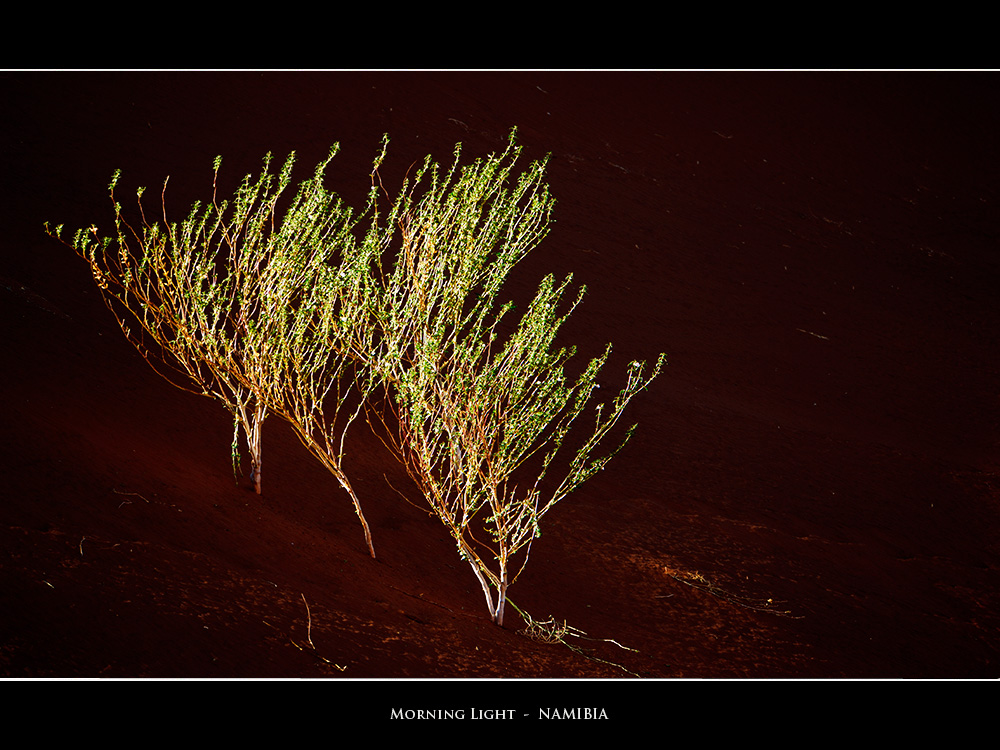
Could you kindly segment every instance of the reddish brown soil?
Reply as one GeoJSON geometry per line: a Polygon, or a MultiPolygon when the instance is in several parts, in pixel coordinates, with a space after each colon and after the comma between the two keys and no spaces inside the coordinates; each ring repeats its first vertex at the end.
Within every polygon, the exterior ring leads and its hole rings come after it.
{"type": "Polygon", "coordinates": [[[3,74],[6,195],[3,206],[0,440],[0,674],[7,677],[396,678],[992,678],[1000,676],[1000,396],[998,78],[977,74],[597,73],[3,74]],[[111,209],[104,188],[115,167],[124,171],[122,196],[171,174],[168,202],[179,215],[210,186],[212,157],[220,153],[232,179],[256,169],[264,152],[298,150],[303,177],[335,139],[343,145],[329,172],[330,187],[358,203],[383,132],[393,139],[382,179],[396,186],[411,163],[429,153],[446,162],[460,140],[470,159],[500,147],[515,124],[530,158],[552,153],[549,182],[558,202],[554,230],[512,280],[512,295],[527,292],[545,272],[572,273],[589,291],[564,334],[586,356],[616,344],[606,380],[614,387],[627,360],[669,354],[667,371],[630,409],[640,428],[626,450],[598,477],[547,516],[526,570],[510,592],[515,604],[537,617],[562,619],[594,640],[568,639],[586,653],[526,639],[516,616],[502,629],[489,624],[480,589],[435,519],[399,498],[407,480],[364,426],[348,458],[380,555],[372,561],[346,496],[279,421],[266,424],[264,496],[235,483],[228,460],[232,426],[220,405],[171,387],[150,369],[118,332],[81,260],[43,232],[43,221],[110,229],[111,209]]]}

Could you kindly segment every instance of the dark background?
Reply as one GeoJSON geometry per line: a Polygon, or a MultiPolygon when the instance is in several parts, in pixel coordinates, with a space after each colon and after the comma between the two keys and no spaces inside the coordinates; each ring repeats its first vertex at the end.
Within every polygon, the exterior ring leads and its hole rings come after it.
{"type": "Polygon", "coordinates": [[[509,72],[10,72],[0,75],[5,181],[0,277],[0,471],[0,675],[7,677],[682,678],[996,678],[1000,669],[998,279],[998,78],[990,73],[772,72],[509,72]],[[615,342],[606,378],[613,387],[630,359],[668,354],[669,368],[630,408],[637,435],[605,471],[552,512],[510,597],[538,619],[563,619],[595,640],[570,640],[587,653],[525,639],[516,620],[502,630],[489,624],[477,583],[434,518],[399,497],[406,480],[364,428],[349,459],[380,557],[372,562],[346,496],[281,423],[269,421],[264,432],[265,492],[261,498],[234,482],[228,457],[232,425],[218,404],[173,388],[150,369],[119,333],[81,259],[43,232],[43,222],[110,229],[113,216],[105,188],[114,169],[121,168],[120,201],[142,184],[154,207],[165,175],[175,219],[210,190],[212,159],[220,154],[231,187],[264,156],[296,150],[303,178],[336,140],[343,147],[328,171],[328,184],[350,202],[361,203],[383,132],[392,138],[382,180],[392,187],[425,154],[447,163],[457,141],[469,160],[502,148],[513,125],[529,159],[551,154],[548,180],[557,202],[553,232],[513,277],[510,295],[529,294],[544,273],[570,273],[589,290],[561,337],[590,357],[615,342]]]}

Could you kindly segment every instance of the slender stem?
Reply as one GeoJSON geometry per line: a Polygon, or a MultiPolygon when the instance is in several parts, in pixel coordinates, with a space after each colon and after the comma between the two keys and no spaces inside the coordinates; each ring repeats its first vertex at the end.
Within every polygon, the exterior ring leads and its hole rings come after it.
{"type": "Polygon", "coordinates": [[[365,538],[370,554],[373,559],[377,559],[373,544],[370,528],[362,510],[360,502],[346,478],[346,476],[341,476],[341,482],[351,497],[355,511],[359,519],[362,526],[365,538]]]}

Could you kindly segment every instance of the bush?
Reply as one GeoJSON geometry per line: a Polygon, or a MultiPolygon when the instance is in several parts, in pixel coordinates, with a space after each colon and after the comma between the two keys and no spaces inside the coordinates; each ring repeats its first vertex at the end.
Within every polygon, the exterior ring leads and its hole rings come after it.
{"type": "Polygon", "coordinates": [[[186,387],[221,401],[234,417],[234,463],[241,428],[247,436],[255,485],[260,492],[261,458],[260,428],[268,413],[277,413],[349,493],[374,556],[368,523],[343,468],[347,430],[363,411],[404,466],[481,584],[491,619],[502,626],[508,589],[523,570],[545,514],[606,464],[630,438],[634,426],[613,437],[626,406],[661,372],[663,354],[648,375],[642,362],[629,364],[623,389],[608,403],[593,403],[611,345],[573,380],[565,374],[576,350],[554,345],[561,326],[583,298],[583,289],[567,304],[571,278],[544,277],[530,305],[505,337],[499,332],[514,304],[500,302],[500,294],[513,269],[549,232],[553,201],[543,180],[546,161],[534,162],[517,175],[520,152],[513,133],[505,150],[460,168],[460,144],[447,171],[428,158],[382,213],[378,175],[388,141],[375,161],[366,210],[356,215],[322,185],[336,146],[301,186],[279,219],[277,203],[290,182],[294,153],[274,177],[269,154],[259,177],[246,176],[232,200],[195,204],[180,225],[147,222],[139,195],[140,229],[133,230],[114,201],[116,235],[100,239],[95,228],[78,231],[70,245],[85,259],[126,336],[163,375],[162,363],[186,377],[186,387]],[[593,426],[577,431],[578,419],[591,410],[593,426]]]}
{"type": "Polygon", "coordinates": [[[516,578],[511,572],[515,556],[524,551],[520,569],[526,564],[532,540],[540,536],[539,520],[557,503],[603,467],[631,435],[630,428],[616,447],[598,458],[592,457],[620,418],[629,401],[657,375],[664,361],[662,356],[648,377],[641,362],[629,365],[626,385],[609,406],[597,405],[591,434],[567,454],[556,486],[544,482],[562,455],[568,434],[590,402],[610,350],[590,362],[572,385],[563,370],[575,351],[553,346],[561,324],[580,301],[583,289],[565,313],[558,313],[571,277],[558,284],[547,276],[513,334],[504,342],[498,341],[498,327],[513,305],[499,303],[498,296],[511,271],[547,234],[553,202],[542,180],[545,162],[535,162],[508,187],[519,153],[512,136],[506,151],[458,170],[460,150],[447,174],[428,161],[412,186],[405,186],[390,212],[399,224],[400,247],[391,273],[374,285],[381,348],[370,363],[388,385],[388,442],[480,581],[492,621],[502,625],[508,588],[516,578]],[[420,181],[429,174],[429,184],[418,200],[420,181]]]}
{"type": "MultiPolygon", "coordinates": [[[[339,288],[329,282],[336,269],[349,267],[355,218],[338,197],[323,188],[324,171],[339,148],[335,145],[279,216],[278,202],[290,183],[295,154],[290,155],[277,175],[271,173],[272,156],[266,155],[260,176],[246,175],[231,200],[220,200],[216,190],[222,157],[215,158],[212,199],[195,203],[182,223],[169,223],[163,199],[163,224],[148,220],[142,206],[143,188],[136,191],[140,224],[136,229],[126,221],[114,192],[121,173],[116,171],[109,188],[115,212],[115,234],[101,237],[95,227],[77,231],[69,244],[86,262],[125,335],[156,371],[178,387],[219,400],[234,418],[233,462],[238,473],[239,430],[246,435],[255,490],[261,492],[261,427],[270,411],[290,421],[298,436],[335,476],[351,497],[373,556],[371,536],[359,502],[342,468],[342,436],[354,418],[336,419],[362,377],[356,379],[347,342],[354,333],[332,317],[339,288]]],[[[47,227],[52,235],[61,238],[62,227],[47,227]]]]}

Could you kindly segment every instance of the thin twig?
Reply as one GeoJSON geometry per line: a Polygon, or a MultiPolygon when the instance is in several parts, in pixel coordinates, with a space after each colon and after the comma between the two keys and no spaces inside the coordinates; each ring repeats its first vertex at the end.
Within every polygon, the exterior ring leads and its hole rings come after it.
{"type": "Polygon", "coordinates": [[[315,650],[315,646],[311,639],[311,615],[308,604],[303,593],[302,598],[305,604],[307,613],[307,640],[311,648],[315,650]]]}
{"type": "MultiPolygon", "coordinates": [[[[116,494],[130,496],[134,496],[138,497],[148,503],[149,501],[139,493],[129,492],[122,492],[112,487],[112,491],[116,494]]],[[[117,507],[121,508],[125,504],[132,502],[129,500],[125,500],[117,507]]]]}
{"type": "Polygon", "coordinates": [[[756,611],[765,612],[779,616],[786,616],[795,619],[803,619],[803,616],[795,616],[786,610],[776,610],[771,607],[774,603],[773,599],[755,600],[748,597],[730,593],[720,588],[699,573],[689,574],[689,578],[685,578],[668,568],[664,568],[664,573],[671,578],[698,590],[704,591],[718,598],[740,607],[756,611]]]}
{"type": "MultiPolygon", "coordinates": [[[[309,645],[313,654],[316,658],[329,665],[334,667],[343,673],[348,668],[335,663],[324,657],[316,651],[315,647],[311,640],[311,635],[307,635],[309,641],[309,645]]],[[[301,651],[305,650],[304,646],[296,642],[293,638],[289,637],[289,642],[299,650],[301,651]]],[[[275,626],[265,620],[262,620],[263,624],[275,629],[277,629],[275,626]]],[[[307,630],[311,632],[311,616],[309,616],[309,622],[307,630]]],[[[306,603],[307,615],[309,610],[307,601],[306,603]]],[[[305,598],[303,594],[303,600],[305,603],[305,598]]]]}
{"type": "Polygon", "coordinates": [[[795,329],[800,332],[808,334],[817,338],[825,340],[829,340],[829,337],[810,331],[800,328],[795,329]]]}
{"type": "Polygon", "coordinates": [[[568,625],[565,620],[560,623],[552,616],[546,621],[540,622],[535,620],[528,614],[520,609],[508,598],[508,602],[524,619],[527,625],[522,632],[529,638],[538,642],[550,644],[560,643],[586,659],[614,667],[636,677],[640,676],[619,664],[593,656],[582,649],[567,642],[566,638],[570,636],[592,641],[601,641],[613,644],[624,650],[639,653],[636,649],[629,648],[612,639],[591,638],[583,631],[568,625]]]}

